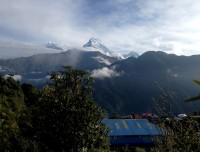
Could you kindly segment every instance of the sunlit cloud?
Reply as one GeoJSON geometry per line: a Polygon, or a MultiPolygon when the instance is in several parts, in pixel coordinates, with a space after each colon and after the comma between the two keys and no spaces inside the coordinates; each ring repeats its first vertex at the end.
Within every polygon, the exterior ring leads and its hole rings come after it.
{"type": "Polygon", "coordinates": [[[11,77],[15,80],[17,81],[21,81],[23,77],[20,75],[5,75],[4,77],[6,78],[11,77]]]}
{"type": "Polygon", "coordinates": [[[107,65],[111,65],[111,62],[108,60],[100,56],[96,56],[98,57],[91,57],[93,58],[97,61],[101,63],[105,63],[107,65]]]}
{"type": "Polygon", "coordinates": [[[103,78],[107,78],[120,76],[120,73],[116,72],[115,69],[110,69],[106,67],[105,67],[101,69],[96,69],[91,72],[91,77],[103,79],[103,78]]]}

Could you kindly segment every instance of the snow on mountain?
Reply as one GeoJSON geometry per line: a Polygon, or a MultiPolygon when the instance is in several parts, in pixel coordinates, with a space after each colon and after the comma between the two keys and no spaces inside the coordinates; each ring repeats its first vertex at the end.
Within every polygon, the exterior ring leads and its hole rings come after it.
{"type": "Polygon", "coordinates": [[[63,48],[59,46],[55,43],[51,42],[49,42],[45,45],[48,49],[49,48],[60,50],[63,50],[63,48]]]}
{"type": "Polygon", "coordinates": [[[125,59],[130,57],[134,57],[136,58],[140,56],[135,52],[133,51],[125,55],[123,55],[120,53],[115,52],[111,51],[98,39],[94,38],[90,38],[90,39],[84,46],[83,44],[83,49],[84,47],[85,51],[97,51],[101,52],[101,53],[111,57],[115,57],[119,59],[120,60],[125,59]]]}
{"type": "Polygon", "coordinates": [[[110,54],[110,50],[98,39],[94,38],[90,38],[90,40],[85,44],[82,46],[85,48],[91,47],[101,51],[105,54],[110,54]]]}
{"type": "MultiPolygon", "coordinates": [[[[38,54],[49,53],[57,53],[70,50],[70,49],[74,49],[82,51],[97,51],[105,55],[110,57],[114,57],[120,60],[125,59],[131,56],[137,57],[140,55],[136,54],[138,53],[132,52],[126,55],[122,55],[121,53],[114,52],[109,50],[99,39],[94,38],[90,38],[90,40],[82,47],[70,47],[66,45],[63,45],[52,42],[48,42],[47,44],[43,45],[34,44],[30,43],[10,42],[0,42],[0,59],[8,59],[20,57],[25,57],[38,54]]],[[[108,62],[99,58],[95,58],[100,62],[105,62],[106,64],[110,64],[108,62]]]]}
{"type": "Polygon", "coordinates": [[[101,52],[101,53],[111,57],[115,57],[119,59],[125,59],[121,53],[118,53],[110,51],[99,39],[94,38],[90,38],[90,39],[87,43],[83,45],[83,49],[84,48],[89,51],[97,51],[101,52]]]}
{"type": "Polygon", "coordinates": [[[138,55],[137,53],[133,51],[129,53],[122,56],[125,58],[134,57],[136,58],[139,57],[139,53],[138,55]]]}

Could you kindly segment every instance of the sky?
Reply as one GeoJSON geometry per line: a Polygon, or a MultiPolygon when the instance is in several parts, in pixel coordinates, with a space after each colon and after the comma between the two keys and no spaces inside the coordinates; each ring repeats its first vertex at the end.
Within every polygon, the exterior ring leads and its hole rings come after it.
{"type": "Polygon", "coordinates": [[[50,41],[60,44],[64,44],[70,47],[81,47],[92,37],[98,38],[111,50],[116,52],[125,53],[132,51],[142,54],[143,52],[151,50],[160,51],[164,51],[167,53],[173,53],[179,55],[187,55],[200,54],[200,0],[117,0],[36,0],[0,0],[0,41],[16,41],[32,43],[38,43],[42,44],[50,41]]]}

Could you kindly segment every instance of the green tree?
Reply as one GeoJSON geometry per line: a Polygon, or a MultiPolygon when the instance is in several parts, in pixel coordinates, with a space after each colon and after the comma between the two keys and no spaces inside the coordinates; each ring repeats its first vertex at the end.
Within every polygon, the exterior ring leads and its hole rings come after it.
{"type": "MultiPolygon", "coordinates": [[[[198,100],[200,100],[200,93],[199,95],[192,97],[186,100],[185,102],[190,102],[198,100]]],[[[200,81],[198,80],[194,80],[195,83],[199,86],[200,86],[200,81]]]]}
{"type": "Polygon", "coordinates": [[[26,150],[36,151],[37,144],[31,139],[27,137],[26,130],[31,127],[26,116],[26,108],[24,102],[24,96],[20,86],[18,82],[13,79],[12,76],[6,78],[2,76],[0,76],[0,151],[28,151],[26,150]]]}
{"type": "Polygon", "coordinates": [[[164,137],[163,135],[163,138],[159,138],[159,140],[156,140],[157,142],[155,147],[151,149],[153,150],[151,151],[158,152],[164,151],[171,152],[199,152],[200,150],[200,127],[199,123],[191,118],[188,117],[180,120],[174,119],[170,119],[163,121],[160,125],[160,127],[164,129],[166,133],[164,137]]]}
{"type": "Polygon", "coordinates": [[[64,67],[63,66],[64,70],[59,72],[52,72],[51,77],[52,82],[43,89],[40,99],[37,104],[34,113],[37,114],[35,124],[34,124],[37,131],[38,140],[39,140],[43,151],[91,151],[96,151],[100,150],[107,151],[109,147],[108,136],[107,138],[108,128],[100,122],[104,117],[104,111],[99,107],[95,103],[92,98],[92,89],[91,85],[93,82],[92,78],[88,77],[87,72],[81,70],[77,70],[70,67],[64,67]]]}
{"type": "MultiPolygon", "coordinates": [[[[200,151],[200,144],[199,146],[200,140],[200,124],[192,118],[191,117],[179,118],[174,118],[173,114],[172,116],[171,114],[170,107],[172,103],[172,99],[173,95],[167,91],[163,90],[159,85],[159,87],[162,92],[162,96],[161,94],[160,98],[154,99],[155,107],[160,114],[161,112],[161,116],[167,116],[167,118],[161,118],[160,123],[158,124],[160,128],[162,128],[165,133],[163,137],[159,137],[159,138],[155,140],[156,146],[151,150],[157,152],[163,151],[172,152],[183,152],[181,151],[187,152],[191,152],[200,151]]],[[[200,84],[197,80],[195,82],[200,84]]]]}
{"type": "Polygon", "coordinates": [[[31,84],[23,83],[21,86],[21,88],[24,94],[24,101],[27,108],[29,108],[35,105],[36,103],[39,99],[41,91],[35,87],[35,86],[31,84]]]}

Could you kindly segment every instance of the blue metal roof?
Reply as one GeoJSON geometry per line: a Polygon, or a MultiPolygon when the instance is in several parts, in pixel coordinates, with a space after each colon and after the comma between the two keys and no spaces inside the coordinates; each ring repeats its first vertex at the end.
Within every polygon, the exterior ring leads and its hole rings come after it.
{"type": "Polygon", "coordinates": [[[126,136],[149,135],[161,135],[162,133],[161,129],[155,125],[149,122],[148,120],[144,119],[105,119],[101,121],[103,122],[102,123],[106,124],[110,127],[111,131],[108,135],[111,136],[126,136]]]}

